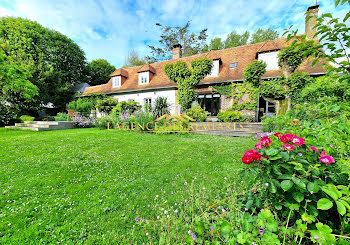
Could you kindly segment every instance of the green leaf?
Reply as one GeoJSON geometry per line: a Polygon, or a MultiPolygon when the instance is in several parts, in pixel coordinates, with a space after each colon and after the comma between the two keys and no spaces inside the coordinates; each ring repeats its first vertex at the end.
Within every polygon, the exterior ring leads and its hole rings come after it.
{"type": "Polygon", "coordinates": [[[342,199],[337,200],[340,202],[350,211],[350,204],[344,200],[342,199]]]}
{"type": "Polygon", "coordinates": [[[266,151],[266,155],[271,156],[277,155],[279,152],[277,149],[272,148],[267,150],[266,151]]]}
{"type": "Polygon", "coordinates": [[[292,195],[295,200],[300,203],[301,202],[304,200],[304,195],[302,193],[298,192],[293,192],[292,195]]]}
{"type": "Polygon", "coordinates": [[[272,193],[276,193],[277,191],[276,185],[272,182],[271,182],[269,186],[269,191],[272,193]]]}
{"type": "Polygon", "coordinates": [[[322,191],[326,193],[335,200],[339,199],[338,198],[337,192],[336,194],[335,192],[330,190],[326,188],[322,188],[322,191]]]}
{"type": "Polygon", "coordinates": [[[335,3],[335,7],[337,7],[340,1],[341,0],[336,0],[335,3]]]}
{"type": "Polygon", "coordinates": [[[349,17],[350,19],[350,12],[348,12],[344,18],[343,21],[344,23],[349,17]]]}
{"type": "Polygon", "coordinates": [[[346,208],[342,202],[336,201],[337,209],[340,215],[341,213],[342,217],[346,212],[346,208]]]}
{"type": "Polygon", "coordinates": [[[326,198],[324,198],[320,199],[317,203],[317,208],[323,210],[327,210],[331,208],[332,208],[333,204],[330,200],[326,198]]]}
{"type": "Polygon", "coordinates": [[[320,188],[318,184],[313,182],[309,182],[307,186],[308,191],[312,194],[315,193],[317,193],[318,192],[320,188]]]}
{"type": "Polygon", "coordinates": [[[304,183],[299,179],[295,177],[292,177],[292,181],[300,188],[304,190],[306,190],[306,184],[304,183]]]}
{"type": "Polygon", "coordinates": [[[293,185],[293,182],[290,180],[285,180],[281,182],[281,187],[284,191],[288,191],[293,185]]]}
{"type": "Polygon", "coordinates": [[[288,153],[284,152],[280,152],[280,156],[281,154],[283,158],[287,161],[288,161],[290,157],[288,153]]]}

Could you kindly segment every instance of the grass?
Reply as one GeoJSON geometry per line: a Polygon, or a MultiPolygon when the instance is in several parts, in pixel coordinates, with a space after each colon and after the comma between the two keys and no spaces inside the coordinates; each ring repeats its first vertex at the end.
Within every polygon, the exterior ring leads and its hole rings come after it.
{"type": "Polygon", "coordinates": [[[0,128],[0,244],[43,244],[113,244],[145,242],[158,239],[156,234],[146,237],[141,227],[137,226],[136,218],[151,220],[164,213],[159,207],[161,206],[169,210],[175,206],[182,210],[188,210],[189,192],[195,188],[200,189],[201,197],[211,203],[223,193],[223,187],[243,182],[242,177],[237,175],[239,169],[243,167],[241,156],[253,143],[252,138],[239,138],[220,136],[196,135],[159,135],[92,129],[79,129],[43,132],[13,131],[0,128]]]}

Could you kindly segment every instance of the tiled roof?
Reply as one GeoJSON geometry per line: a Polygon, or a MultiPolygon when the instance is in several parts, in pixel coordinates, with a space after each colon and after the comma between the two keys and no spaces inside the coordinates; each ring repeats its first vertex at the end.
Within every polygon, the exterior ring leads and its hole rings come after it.
{"type": "MultiPolygon", "coordinates": [[[[126,81],[118,88],[112,88],[112,78],[104,85],[93,86],[86,89],[84,94],[97,93],[115,93],[136,90],[152,89],[170,87],[176,87],[177,85],[168,79],[163,69],[165,64],[174,63],[180,60],[185,61],[190,67],[190,62],[195,59],[206,57],[213,59],[221,58],[220,70],[219,75],[215,77],[205,77],[199,84],[206,84],[229,81],[243,81],[243,73],[246,66],[256,59],[257,52],[267,52],[265,51],[280,49],[288,45],[285,38],[269,41],[226,49],[207,52],[208,53],[199,54],[174,60],[169,60],[135,67],[123,68],[128,74],[126,81]],[[149,70],[154,74],[148,85],[138,85],[138,72],[149,70]],[[229,68],[230,63],[232,63],[237,62],[237,68],[229,68]]],[[[322,62],[317,63],[315,67],[311,66],[312,60],[305,60],[297,70],[312,73],[324,73],[325,69],[322,66],[322,62]]],[[[273,77],[281,75],[281,70],[275,70],[273,71],[267,71],[262,78],[273,77]]]]}
{"type": "Polygon", "coordinates": [[[128,77],[128,73],[125,69],[121,68],[118,69],[111,74],[110,75],[111,77],[116,76],[121,76],[119,75],[126,77],[128,77]]]}

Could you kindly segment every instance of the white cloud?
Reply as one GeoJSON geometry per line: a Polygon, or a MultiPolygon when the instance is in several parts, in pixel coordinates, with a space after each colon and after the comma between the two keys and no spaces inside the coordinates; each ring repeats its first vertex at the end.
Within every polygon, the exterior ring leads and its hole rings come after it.
{"type": "MultiPolygon", "coordinates": [[[[148,54],[149,50],[146,44],[156,44],[160,34],[160,29],[154,24],[158,22],[165,25],[176,26],[183,25],[191,19],[191,30],[197,32],[208,27],[209,40],[216,36],[223,38],[234,29],[242,34],[245,30],[253,31],[259,28],[266,28],[271,27],[281,33],[292,24],[302,32],[304,31],[304,14],[308,5],[313,5],[314,1],[293,0],[272,0],[268,1],[254,0],[238,0],[234,1],[224,0],[211,1],[207,0],[198,1],[192,0],[153,0],[137,0],[133,1],[123,0],[91,0],[85,1],[71,0],[54,0],[50,1],[38,0],[4,0],[0,5],[0,16],[12,15],[29,18],[38,22],[44,26],[57,30],[66,35],[78,43],[86,53],[89,60],[100,58],[106,59],[117,67],[122,65],[129,50],[134,49],[142,55],[148,54]]],[[[334,11],[333,0],[326,0],[321,3],[320,12],[331,12],[341,16],[346,15],[345,6],[334,11]]]]}

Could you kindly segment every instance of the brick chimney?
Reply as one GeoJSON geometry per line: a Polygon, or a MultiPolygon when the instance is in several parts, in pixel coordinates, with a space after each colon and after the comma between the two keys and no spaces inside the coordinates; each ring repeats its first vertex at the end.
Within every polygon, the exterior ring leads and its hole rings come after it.
{"type": "Polygon", "coordinates": [[[305,21],[305,29],[306,39],[310,40],[313,39],[316,32],[315,26],[316,24],[316,20],[318,16],[319,5],[314,5],[316,6],[312,6],[308,7],[306,14],[305,21]]]}
{"type": "Polygon", "coordinates": [[[181,51],[182,46],[179,44],[175,44],[173,47],[173,59],[178,59],[182,57],[182,49],[181,51]]]}

